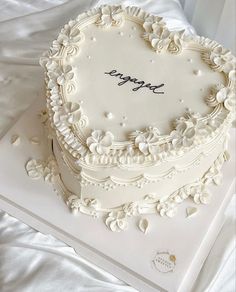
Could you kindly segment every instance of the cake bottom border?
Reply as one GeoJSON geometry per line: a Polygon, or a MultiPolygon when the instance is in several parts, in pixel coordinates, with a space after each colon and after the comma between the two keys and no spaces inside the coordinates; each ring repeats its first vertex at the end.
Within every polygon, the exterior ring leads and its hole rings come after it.
{"type": "MultiPolygon", "coordinates": [[[[212,196],[207,186],[214,184],[218,186],[221,182],[222,176],[221,169],[225,161],[229,160],[229,154],[226,150],[221,153],[214,162],[212,166],[207,170],[201,178],[189,184],[185,185],[174,192],[166,198],[159,198],[154,194],[146,194],[142,200],[129,202],[113,208],[102,208],[101,204],[98,199],[92,198],[82,198],[72,192],[66,187],[60,174],[55,156],[52,149],[51,155],[45,160],[33,159],[28,160],[25,166],[26,171],[29,177],[36,179],[42,178],[47,182],[52,183],[54,189],[63,199],[73,214],[75,214],[79,212],[96,218],[103,217],[105,224],[111,231],[118,232],[127,230],[129,225],[128,222],[131,217],[140,217],[138,224],[139,229],[145,233],[147,232],[149,223],[147,219],[141,216],[147,214],[158,214],[161,216],[166,216],[171,218],[175,216],[177,212],[177,205],[181,203],[188,198],[192,199],[195,204],[209,204],[212,196]]],[[[186,208],[186,216],[188,217],[194,215],[197,211],[196,207],[186,208]]]]}

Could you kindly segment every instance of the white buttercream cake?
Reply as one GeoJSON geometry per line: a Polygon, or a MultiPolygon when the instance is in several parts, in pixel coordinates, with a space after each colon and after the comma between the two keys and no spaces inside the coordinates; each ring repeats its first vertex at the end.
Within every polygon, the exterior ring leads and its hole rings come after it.
{"type": "MultiPolygon", "coordinates": [[[[207,204],[212,198],[207,186],[212,183],[219,184],[221,177],[221,165],[228,159],[227,148],[228,133],[235,115],[235,58],[230,52],[214,41],[194,35],[188,35],[183,31],[169,31],[163,19],[149,14],[136,7],[104,6],[85,12],[66,24],[49,50],[41,59],[41,65],[45,68],[46,91],[46,116],[44,123],[49,131],[49,139],[53,155],[45,163],[29,160],[26,166],[29,176],[36,163],[42,164],[41,171],[53,184],[73,212],[80,212],[97,217],[102,217],[107,227],[114,231],[127,230],[129,217],[140,216],[139,226],[142,231],[146,231],[148,224],[145,214],[151,213],[173,217],[177,211],[177,205],[187,198],[192,200],[197,204],[207,204]]],[[[191,208],[186,214],[192,215],[198,208],[191,208]]]]}

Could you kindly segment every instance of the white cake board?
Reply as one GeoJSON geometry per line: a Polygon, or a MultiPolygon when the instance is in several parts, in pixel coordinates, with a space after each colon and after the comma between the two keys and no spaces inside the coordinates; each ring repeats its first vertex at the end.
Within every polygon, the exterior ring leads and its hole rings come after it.
{"type": "MultiPolygon", "coordinates": [[[[223,166],[224,179],[222,186],[210,188],[214,195],[211,204],[206,206],[197,206],[199,212],[194,216],[186,219],[186,207],[194,206],[193,202],[189,200],[179,205],[178,215],[173,219],[163,218],[158,215],[147,216],[151,226],[149,231],[145,236],[136,226],[137,218],[132,221],[127,232],[114,233],[107,229],[101,218],[97,220],[85,215],[73,216],[61,198],[52,190],[52,186],[41,180],[33,180],[28,177],[24,169],[25,162],[30,158],[46,158],[48,154],[47,143],[38,115],[43,106],[44,101],[39,100],[28,110],[3,138],[0,142],[0,208],[41,232],[51,234],[71,246],[82,256],[106,270],[137,289],[146,292],[156,291],[189,292],[212,245],[222,225],[224,211],[234,191],[235,167],[234,138],[230,143],[231,160],[223,166]],[[176,265],[173,272],[165,273],[159,272],[152,263],[157,252],[168,251],[176,256],[176,265]],[[17,146],[11,145],[10,141],[13,134],[18,134],[21,138],[21,143],[17,146]],[[28,140],[33,136],[40,136],[41,145],[32,145],[28,140]]],[[[234,137],[236,132],[232,130],[232,134],[234,137]]]]}

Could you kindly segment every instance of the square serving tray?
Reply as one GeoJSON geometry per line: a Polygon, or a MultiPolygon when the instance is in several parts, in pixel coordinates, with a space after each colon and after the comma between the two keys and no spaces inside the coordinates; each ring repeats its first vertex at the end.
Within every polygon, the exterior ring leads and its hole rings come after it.
{"type": "Polygon", "coordinates": [[[151,227],[145,236],[136,226],[137,218],[132,221],[128,231],[117,233],[109,231],[100,217],[98,220],[85,215],[72,215],[63,201],[53,190],[51,185],[46,183],[42,180],[33,180],[28,177],[25,171],[25,163],[29,158],[46,159],[49,153],[47,140],[39,118],[39,113],[44,107],[44,102],[42,98],[35,102],[21,117],[16,123],[0,141],[0,208],[32,227],[44,233],[53,235],[74,248],[77,253],[126,282],[140,291],[150,292],[157,291],[182,292],[189,292],[216,238],[223,223],[224,211],[232,196],[234,190],[235,178],[235,129],[231,133],[230,149],[231,159],[223,167],[223,182],[220,186],[211,188],[213,195],[211,204],[197,206],[198,212],[192,217],[186,217],[186,208],[196,206],[193,202],[187,200],[178,206],[178,214],[173,219],[163,218],[158,215],[147,215],[151,227]],[[17,146],[11,144],[11,138],[15,135],[19,135],[21,141],[17,146]],[[40,139],[40,144],[31,144],[30,139],[36,136],[40,139]],[[167,260],[172,256],[172,261],[167,260]],[[172,266],[166,268],[166,264],[172,266]]]}

